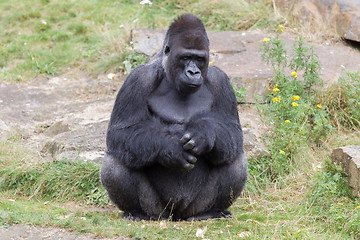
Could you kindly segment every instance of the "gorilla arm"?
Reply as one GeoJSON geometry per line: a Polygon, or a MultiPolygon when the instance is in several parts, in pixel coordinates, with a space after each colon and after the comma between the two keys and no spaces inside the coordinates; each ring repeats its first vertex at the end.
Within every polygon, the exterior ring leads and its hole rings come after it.
{"type": "Polygon", "coordinates": [[[215,165],[222,164],[229,164],[236,160],[243,152],[243,136],[237,110],[236,98],[230,83],[229,79],[225,73],[218,68],[214,67],[210,67],[206,84],[214,97],[211,111],[195,115],[190,120],[185,129],[186,129],[185,133],[181,139],[184,149],[189,151],[196,156],[203,155],[215,165]]]}
{"type": "Polygon", "coordinates": [[[150,94],[159,84],[163,77],[161,65],[157,63],[144,65],[137,68],[129,75],[117,96],[109,124],[106,142],[107,144],[107,153],[117,159],[124,165],[130,168],[141,168],[159,163],[167,167],[186,169],[193,169],[196,158],[191,154],[182,149],[178,136],[175,136],[167,130],[159,120],[150,114],[147,104],[147,100],[150,94]]]}

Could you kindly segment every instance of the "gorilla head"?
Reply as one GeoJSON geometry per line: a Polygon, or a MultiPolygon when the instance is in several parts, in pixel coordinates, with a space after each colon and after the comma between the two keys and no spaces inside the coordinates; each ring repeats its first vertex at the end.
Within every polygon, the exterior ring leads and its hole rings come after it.
{"type": "Polygon", "coordinates": [[[186,14],[181,16],[171,24],[166,34],[165,40],[162,52],[163,56],[163,67],[164,67],[167,79],[170,83],[174,84],[178,92],[184,95],[187,95],[195,92],[200,88],[203,83],[204,79],[207,75],[209,59],[209,42],[204,25],[203,24],[200,19],[190,14],[186,14]]]}

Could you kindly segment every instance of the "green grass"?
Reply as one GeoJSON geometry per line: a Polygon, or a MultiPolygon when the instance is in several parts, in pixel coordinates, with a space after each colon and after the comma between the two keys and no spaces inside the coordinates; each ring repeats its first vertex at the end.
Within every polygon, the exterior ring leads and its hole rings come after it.
{"type": "MultiPolygon", "coordinates": [[[[0,79],[8,81],[25,81],[40,75],[54,75],[62,73],[71,67],[82,69],[94,74],[112,71],[126,71],[124,62],[128,57],[123,54],[125,47],[129,45],[129,38],[131,29],[140,27],[165,29],[175,16],[189,12],[196,14],[202,19],[209,30],[243,30],[251,28],[267,27],[275,24],[281,20],[274,19],[269,2],[262,0],[254,1],[250,4],[246,1],[228,1],[224,0],[212,1],[169,1],[153,1],[152,5],[140,5],[138,1],[98,1],[80,0],[76,1],[44,0],[2,0],[0,6],[0,79]]],[[[126,53],[132,55],[132,66],[143,63],[145,59],[136,59],[135,53],[126,53]]]]}
{"type": "MultiPolygon", "coordinates": [[[[99,166],[94,164],[80,161],[72,162],[65,160],[50,162],[45,162],[39,158],[25,146],[26,142],[17,134],[12,134],[4,141],[0,141],[0,170],[0,225],[5,226],[20,223],[32,224],[40,226],[51,226],[64,228],[80,233],[90,233],[97,236],[106,237],[124,236],[139,239],[195,239],[197,229],[206,229],[205,238],[214,239],[237,239],[238,234],[251,234],[247,239],[353,239],[359,234],[360,201],[350,198],[347,191],[340,191],[346,185],[346,180],[339,169],[332,167],[325,171],[316,171],[312,169],[305,171],[295,170],[276,183],[258,184],[256,175],[251,175],[244,193],[230,209],[234,215],[233,220],[209,220],[198,222],[163,222],[151,221],[129,222],[121,219],[121,215],[114,206],[109,205],[100,184],[98,176],[99,166]]],[[[360,133],[338,139],[334,136],[331,137],[334,145],[344,142],[348,144],[360,142],[360,133]]],[[[307,161],[313,162],[328,158],[326,150],[309,152],[307,161]]]]}

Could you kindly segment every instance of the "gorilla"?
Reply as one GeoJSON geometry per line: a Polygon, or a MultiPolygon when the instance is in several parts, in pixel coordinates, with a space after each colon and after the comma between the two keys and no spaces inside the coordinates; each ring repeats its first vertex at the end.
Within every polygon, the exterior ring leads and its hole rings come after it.
{"type": "Polygon", "coordinates": [[[128,220],[156,219],[181,220],[201,220],[211,218],[231,218],[232,214],[227,209],[241,193],[247,178],[247,163],[243,149],[243,136],[237,110],[236,98],[227,75],[217,67],[209,65],[209,42],[205,28],[201,20],[189,13],[179,17],[170,25],[165,37],[163,48],[150,62],[134,69],[129,75],[117,95],[108,127],[106,140],[107,150],[102,163],[100,175],[102,184],[107,191],[110,198],[118,208],[124,211],[124,218],[128,220]]]}

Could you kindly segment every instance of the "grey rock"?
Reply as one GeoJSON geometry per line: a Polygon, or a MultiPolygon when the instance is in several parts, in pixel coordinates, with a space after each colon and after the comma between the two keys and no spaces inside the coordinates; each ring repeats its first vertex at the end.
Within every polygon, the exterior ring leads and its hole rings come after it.
{"type": "Polygon", "coordinates": [[[349,178],[349,183],[352,190],[352,193],[356,196],[360,197],[360,145],[352,145],[350,146],[340,147],[333,150],[332,154],[332,158],[334,162],[341,165],[346,173],[348,174],[349,178]]]}
{"type": "Polygon", "coordinates": [[[64,123],[62,122],[64,121],[59,121],[55,123],[49,128],[45,131],[45,135],[50,136],[55,136],[61,133],[68,132],[70,131],[69,125],[64,123]]]}
{"type": "Polygon", "coordinates": [[[139,53],[152,57],[153,56],[158,52],[159,52],[163,44],[164,37],[166,32],[164,31],[155,31],[147,29],[133,29],[131,33],[131,38],[134,45],[134,50],[139,53]]]}
{"type": "MultiPolygon", "coordinates": [[[[266,87],[273,76],[272,70],[270,66],[261,61],[261,55],[260,48],[262,39],[271,35],[256,31],[236,32],[232,31],[218,32],[208,31],[210,42],[210,61],[215,65],[219,67],[227,73],[233,85],[238,88],[246,88],[246,93],[245,102],[250,103],[263,102],[268,91],[266,87]]],[[[342,44],[328,45],[313,44],[315,53],[319,56],[319,60],[322,66],[320,72],[320,76],[324,81],[325,87],[337,82],[342,73],[346,69],[352,71],[357,71],[360,67],[360,56],[359,52],[342,44]]],[[[146,46],[138,47],[140,41],[133,39],[135,49],[144,48],[151,48],[155,46],[150,56],[158,52],[161,48],[165,31],[157,30],[146,30],[143,37],[140,30],[134,30],[137,34],[137,39],[149,39],[150,46],[146,46]],[[152,44],[153,41],[158,41],[158,44],[152,44]],[[162,34],[162,38],[158,37],[162,34]]],[[[287,53],[290,54],[294,41],[288,35],[281,35],[281,40],[285,41],[287,53]]],[[[142,41],[141,44],[146,45],[148,41],[142,41]]],[[[307,43],[308,47],[311,44],[307,43]]]]}
{"type": "Polygon", "coordinates": [[[55,141],[50,141],[46,143],[45,144],[45,145],[41,151],[42,154],[44,155],[49,154],[53,157],[58,153],[62,151],[64,148],[65,147],[61,144],[55,141]]]}
{"type": "Polygon", "coordinates": [[[297,0],[293,1],[285,0],[280,0],[278,3],[281,8],[286,9],[293,6],[293,13],[300,21],[305,22],[311,22],[315,25],[320,24],[330,27],[334,28],[340,36],[346,39],[354,41],[360,42],[360,1],[356,0],[297,0]]]}

